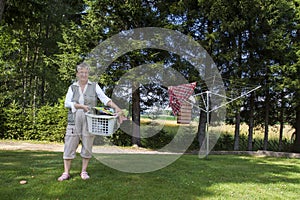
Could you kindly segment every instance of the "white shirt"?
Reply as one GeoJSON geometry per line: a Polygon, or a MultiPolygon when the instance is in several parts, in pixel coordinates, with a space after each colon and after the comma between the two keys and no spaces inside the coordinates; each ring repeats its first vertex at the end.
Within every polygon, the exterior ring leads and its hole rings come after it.
{"type": "MultiPolygon", "coordinates": [[[[71,86],[68,89],[68,90],[65,101],[65,107],[67,108],[71,108],[73,113],[77,111],[77,110],[74,106],[75,102],[72,102],[73,94],[73,92],[71,86]]],[[[105,105],[111,100],[109,97],[108,98],[97,83],[96,85],[96,93],[99,100],[105,105]]],[[[80,96],[78,104],[84,104],[84,94],[87,88],[87,85],[91,83],[92,82],[88,81],[88,84],[86,84],[83,93],[81,89],[79,89],[80,96]]],[[[78,84],[80,83],[76,82],[72,84],[78,86],[80,85],[78,84]]]]}

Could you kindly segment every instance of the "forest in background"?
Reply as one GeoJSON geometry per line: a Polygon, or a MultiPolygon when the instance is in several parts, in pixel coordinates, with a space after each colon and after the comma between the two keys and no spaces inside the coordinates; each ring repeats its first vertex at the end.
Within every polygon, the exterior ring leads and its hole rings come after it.
{"type": "MultiPolygon", "coordinates": [[[[240,123],[245,123],[249,126],[248,135],[248,150],[252,150],[253,131],[256,126],[264,127],[264,140],[263,149],[268,150],[269,126],[279,123],[280,127],[278,138],[282,139],[284,125],[288,124],[295,128],[296,132],[293,151],[300,152],[300,47],[299,40],[300,0],[177,0],[167,1],[121,0],[27,0],[23,1],[11,0],[0,0],[0,131],[0,138],[49,140],[56,141],[64,136],[66,114],[62,102],[68,87],[75,80],[75,66],[83,60],[93,48],[106,39],[124,30],[146,27],[160,27],[178,31],[193,38],[211,55],[221,73],[227,92],[241,94],[243,86],[260,85],[261,89],[252,93],[246,98],[228,105],[226,119],[227,123],[235,125],[235,149],[239,148],[240,123]]],[[[198,81],[199,77],[191,65],[170,52],[149,50],[129,52],[113,63],[99,79],[99,85],[105,89],[109,97],[117,81],[126,71],[142,64],[161,62],[167,62],[169,66],[181,73],[189,82],[198,81]]],[[[148,103],[139,98],[133,98],[133,120],[139,125],[139,111],[148,103]]],[[[154,88],[139,88],[139,94],[146,94],[154,88]]],[[[200,123],[205,124],[200,115],[200,123]]],[[[132,139],[133,144],[140,141],[132,139]]],[[[199,129],[199,135],[203,134],[199,129]]]]}

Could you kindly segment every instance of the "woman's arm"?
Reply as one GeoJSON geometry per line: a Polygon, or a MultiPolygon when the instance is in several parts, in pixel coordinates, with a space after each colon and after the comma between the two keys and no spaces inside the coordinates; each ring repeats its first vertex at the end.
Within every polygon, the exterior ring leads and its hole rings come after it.
{"type": "Polygon", "coordinates": [[[108,106],[114,109],[116,113],[121,114],[123,114],[123,111],[111,100],[107,103],[107,107],[108,106]]]}

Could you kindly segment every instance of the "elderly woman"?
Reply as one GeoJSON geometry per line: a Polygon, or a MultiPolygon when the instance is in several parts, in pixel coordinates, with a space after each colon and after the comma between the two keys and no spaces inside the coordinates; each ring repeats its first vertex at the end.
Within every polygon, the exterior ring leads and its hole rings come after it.
{"type": "MultiPolygon", "coordinates": [[[[83,180],[89,179],[89,176],[87,172],[87,169],[89,161],[92,156],[92,149],[94,138],[95,136],[88,132],[87,122],[85,114],[91,108],[96,106],[97,102],[97,98],[105,105],[110,107],[114,109],[118,113],[122,113],[122,111],[111,99],[106,96],[98,84],[93,82],[90,82],[88,78],[89,74],[89,65],[85,63],[82,63],[77,66],[77,72],[76,74],[78,81],[72,84],[69,88],[66,96],[65,103],[65,107],[69,108],[68,119],[68,123],[65,138],[64,151],[63,155],[64,163],[64,171],[62,175],[58,178],[58,181],[62,181],[70,179],[70,175],[71,161],[75,158],[76,154],[76,150],[81,139],[82,147],[80,154],[82,158],[82,169],[80,175],[83,180]]],[[[123,118],[121,114],[119,117],[119,122],[122,123],[123,118]]]]}

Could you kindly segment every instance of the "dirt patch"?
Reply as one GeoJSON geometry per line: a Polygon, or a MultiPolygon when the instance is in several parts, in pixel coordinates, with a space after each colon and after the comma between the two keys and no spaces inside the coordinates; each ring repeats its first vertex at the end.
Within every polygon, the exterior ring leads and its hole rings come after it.
{"type": "MultiPolygon", "coordinates": [[[[2,140],[0,143],[0,150],[23,150],[40,151],[44,151],[63,152],[64,146],[62,143],[38,143],[22,141],[14,141],[2,140]]],[[[129,147],[105,146],[98,146],[94,148],[97,153],[106,153],[111,154],[109,153],[123,154],[121,153],[128,154],[132,153],[137,154],[137,153],[144,154],[174,154],[170,152],[164,152],[156,151],[135,146],[129,147]]],[[[264,151],[258,150],[260,151],[213,151],[208,154],[213,155],[240,155],[263,156],[280,157],[293,158],[300,158],[300,153],[277,152],[269,151],[264,151]]],[[[195,151],[186,154],[192,154],[197,155],[199,151],[195,151]]],[[[80,145],[77,151],[80,152],[80,145]]]]}
{"type": "MultiPolygon", "coordinates": [[[[3,140],[5,141],[0,141],[0,150],[21,150],[42,151],[48,151],[59,152],[63,152],[64,148],[64,144],[58,143],[37,143],[22,141],[11,141],[3,140]]],[[[129,147],[125,147],[109,146],[103,145],[105,146],[95,146],[93,150],[98,152],[96,153],[108,153],[106,154],[114,153],[118,154],[127,153],[132,153],[153,154],[170,154],[170,152],[161,152],[143,148],[135,146],[129,147]]],[[[77,152],[80,152],[81,148],[80,144],[78,148],[77,147],[77,152]]]]}
{"type": "Polygon", "coordinates": [[[0,150],[29,150],[40,151],[38,150],[46,151],[63,152],[63,144],[53,143],[36,143],[17,141],[0,141],[0,150]]]}

